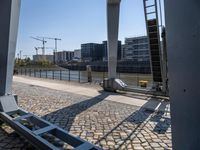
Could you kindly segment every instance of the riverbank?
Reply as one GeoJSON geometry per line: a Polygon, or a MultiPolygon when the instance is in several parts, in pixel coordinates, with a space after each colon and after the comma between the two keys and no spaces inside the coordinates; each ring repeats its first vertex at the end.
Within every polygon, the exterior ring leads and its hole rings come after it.
{"type": "MultiPolygon", "coordinates": [[[[43,78],[60,80],[67,81],[76,81],[80,83],[88,82],[88,75],[87,71],[77,71],[60,68],[62,69],[59,69],[38,68],[34,69],[30,68],[25,68],[27,69],[18,69],[16,74],[15,72],[15,74],[28,76],[32,77],[43,78]]],[[[135,87],[134,86],[139,87],[140,86],[139,83],[141,81],[146,81],[147,83],[147,87],[152,87],[152,75],[150,74],[143,74],[125,73],[117,73],[117,78],[121,79],[124,83],[125,82],[127,85],[135,87]]],[[[92,77],[92,82],[99,84],[100,83],[104,80],[103,79],[108,77],[108,73],[106,72],[98,72],[92,71],[91,75],[92,77]]]]}

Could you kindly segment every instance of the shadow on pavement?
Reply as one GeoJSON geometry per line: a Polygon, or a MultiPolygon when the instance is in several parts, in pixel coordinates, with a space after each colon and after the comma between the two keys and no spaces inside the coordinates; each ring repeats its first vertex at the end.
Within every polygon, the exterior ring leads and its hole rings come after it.
{"type": "Polygon", "coordinates": [[[8,126],[6,124],[2,124],[0,127],[0,150],[12,150],[14,149],[18,150],[16,149],[23,150],[35,150],[35,148],[29,144],[27,140],[26,140],[22,137],[19,135],[13,130],[8,126]]]}
{"type": "MultiPolygon", "coordinates": [[[[170,118],[163,117],[163,115],[166,113],[163,111],[155,111],[155,109],[159,106],[154,103],[152,106],[152,101],[154,101],[154,99],[148,99],[150,100],[146,103],[138,110],[133,113],[125,119],[122,121],[116,126],[95,143],[96,144],[100,144],[102,140],[104,140],[111,135],[115,134],[115,133],[120,131],[124,135],[126,136],[121,137],[122,142],[121,140],[119,143],[115,142],[115,145],[118,145],[114,148],[116,149],[120,149],[128,140],[132,140],[137,137],[138,134],[142,132],[141,131],[146,124],[150,121],[156,122],[157,124],[155,128],[154,128],[152,132],[156,132],[159,134],[164,134],[170,126],[171,122],[170,118]],[[128,132],[127,134],[126,130],[132,132],[128,132]],[[163,121],[162,119],[164,118],[165,120],[163,121]],[[150,108],[152,109],[147,109],[150,108]],[[131,123],[131,127],[130,125],[131,123]]],[[[167,105],[165,106],[162,105],[159,107],[167,107],[167,105]]]]}
{"type": "MultiPolygon", "coordinates": [[[[59,121],[58,117],[56,121],[56,123],[57,121],[59,126],[59,122],[63,122],[64,119],[65,121],[65,122],[64,126],[65,130],[70,131],[70,129],[73,124],[74,120],[76,117],[78,115],[84,111],[85,111],[95,105],[101,102],[107,97],[114,94],[115,96],[115,93],[106,92],[102,91],[99,91],[99,95],[95,97],[82,101],[69,106],[61,109],[54,112],[52,112],[42,117],[46,120],[49,120],[49,118],[57,118],[55,117],[59,114],[63,114],[63,118],[62,116],[59,121]]],[[[61,126],[63,129],[63,124],[61,126]]]]}

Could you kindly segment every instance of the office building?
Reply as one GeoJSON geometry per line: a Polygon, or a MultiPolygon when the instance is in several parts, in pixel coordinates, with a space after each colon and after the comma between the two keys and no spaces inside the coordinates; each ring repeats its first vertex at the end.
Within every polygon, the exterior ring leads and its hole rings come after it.
{"type": "Polygon", "coordinates": [[[123,44],[121,50],[121,60],[124,60],[125,58],[125,44],[123,44]]]}
{"type": "Polygon", "coordinates": [[[88,43],[84,44],[81,44],[81,53],[82,61],[86,62],[97,61],[101,61],[102,59],[103,53],[103,49],[102,45],[103,46],[102,44],[94,43],[88,43]]]}
{"type": "Polygon", "coordinates": [[[74,51],[74,59],[81,59],[81,49],[77,49],[75,50],[74,51]]]}
{"type": "Polygon", "coordinates": [[[67,62],[73,60],[74,56],[74,52],[72,51],[59,51],[61,52],[56,52],[54,53],[55,63],[60,63],[67,62]]]}
{"type": "Polygon", "coordinates": [[[124,54],[124,60],[142,61],[149,61],[150,59],[150,52],[149,47],[148,40],[147,36],[139,36],[141,37],[126,38],[125,40],[125,44],[123,48],[124,54]]]}

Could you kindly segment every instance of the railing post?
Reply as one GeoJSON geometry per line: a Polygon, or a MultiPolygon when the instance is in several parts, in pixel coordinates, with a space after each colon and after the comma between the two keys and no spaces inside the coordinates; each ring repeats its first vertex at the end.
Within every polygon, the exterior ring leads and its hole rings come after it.
{"type": "Polygon", "coordinates": [[[54,79],[54,70],[52,70],[52,79],[54,79]]]}
{"type": "Polygon", "coordinates": [[[137,72],[137,88],[139,85],[139,74],[137,72]]]}
{"type": "Polygon", "coordinates": [[[68,68],[68,74],[69,72],[68,76],[69,82],[71,80],[70,75],[70,70],[68,68]]]}
{"type": "Polygon", "coordinates": [[[34,77],[36,77],[36,73],[34,68],[33,70],[34,74],[34,77]]]}
{"type": "Polygon", "coordinates": [[[81,82],[81,78],[80,73],[81,73],[79,69],[79,84],[81,82]]]}
{"type": "Polygon", "coordinates": [[[62,70],[60,70],[60,80],[62,80],[62,70]]]}
{"type": "Polygon", "coordinates": [[[41,77],[41,69],[39,70],[40,74],[40,79],[41,77]]]}
{"type": "Polygon", "coordinates": [[[47,73],[47,68],[46,70],[46,80],[48,76],[47,73]]]}
{"type": "Polygon", "coordinates": [[[27,69],[25,67],[25,77],[27,74],[27,69]]]}

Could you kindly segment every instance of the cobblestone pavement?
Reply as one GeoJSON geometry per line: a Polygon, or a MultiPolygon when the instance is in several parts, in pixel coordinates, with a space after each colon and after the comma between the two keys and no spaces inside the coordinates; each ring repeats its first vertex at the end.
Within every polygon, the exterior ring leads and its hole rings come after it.
{"type": "MultiPolygon", "coordinates": [[[[14,83],[13,88],[14,92],[19,96],[19,105],[23,108],[38,115],[51,122],[63,128],[71,133],[80,137],[88,141],[98,145],[104,149],[112,149],[149,150],[154,149],[156,150],[171,149],[171,134],[170,115],[168,111],[164,112],[154,112],[133,106],[104,100],[108,95],[108,93],[100,92],[99,96],[93,98],[49,89],[25,84],[19,83],[14,83]]],[[[11,149],[35,149],[30,144],[18,135],[11,129],[8,126],[4,125],[0,129],[0,149],[4,150],[11,149]]]]}

